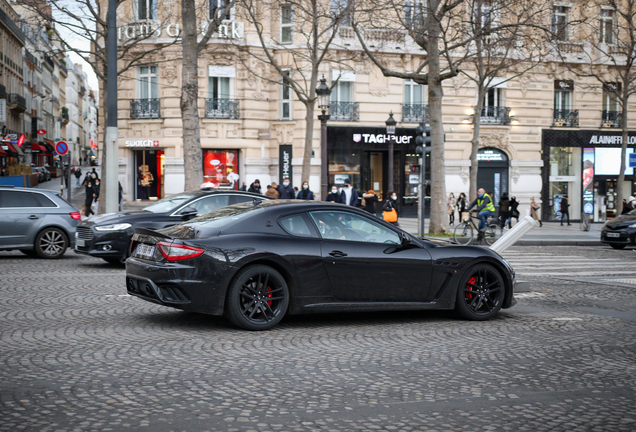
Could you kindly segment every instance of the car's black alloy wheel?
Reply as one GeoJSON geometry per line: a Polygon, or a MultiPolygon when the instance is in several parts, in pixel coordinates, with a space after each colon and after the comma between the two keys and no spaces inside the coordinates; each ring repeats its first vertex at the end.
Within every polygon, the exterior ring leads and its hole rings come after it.
{"type": "Polygon", "coordinates": [[[500,273],[493,266],[486,264],[477,264],[468,270],[460,282],[457,294],[456,309],[460,316],[466,319],[475,320],[485,320],[494,316],[500,309],[502,305],[505,293],[505,288],[503,279],[500,273]]]}
{"type": "Polygon", "coordinates": [[[54,228],[47,228],[38,234],[35,240],[35,250],[38,256],[42,258],[59,258],[64,255],[68,246],[68,241],[65,234],[60,229],[54,228]]]}
{"type": "Polygon", "coordinates": [[[227,296],[226,309],[226,315],[233,324],[248,330],[265,330],[273,327],[280,322],[286,313],[289,302],[289,291],[285,280],[279,272],[269,266],[261,265],[254,265],[241,270],[234,278],[230,285],[227,296]]]}

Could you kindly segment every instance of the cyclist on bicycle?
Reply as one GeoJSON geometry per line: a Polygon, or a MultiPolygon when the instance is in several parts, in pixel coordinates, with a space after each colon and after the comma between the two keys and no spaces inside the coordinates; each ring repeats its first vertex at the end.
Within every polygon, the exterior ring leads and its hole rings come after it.
{"type": "Polygon", "coordinates": [[[495,207],[491,198],[488,194],[486,194],[484,189],[480,188],[478,191],[478,197],[471,203],[466,211],[470,211],[476,204],[477,207],[478,217],[480,221],[478,228],[479,230],[478,239],[482,239],[484,236],[484,232],[486,229],[487,224],[486,220],[494,215],[495,211],[495,207]]]}

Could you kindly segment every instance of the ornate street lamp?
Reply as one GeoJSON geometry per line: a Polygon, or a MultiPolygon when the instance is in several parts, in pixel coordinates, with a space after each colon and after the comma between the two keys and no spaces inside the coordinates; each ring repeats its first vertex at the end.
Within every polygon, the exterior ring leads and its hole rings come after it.
{"type": "Polygon", "coordinates": [[[395,136],[397,122],[393,117],[392,111],[390,111],[389,118],[385,121],[386,127],[386,132],[388,136],[389,134],[388,141],[388,191],[393,191],[393,182],[394,146],[394,134],[395,136]]]}
{"type": "Polygon", "coordinates": [[[331,89],[326,83],[326,80],[323,74],[320,84],[316,89],[316,93],[318,97],[318,107],[321,111],[323,113],[317,117],[321,123],[321,199],[326,200],[328,192],[328,164],[327,135],[327,122],[330,118],[329,114],[331,89]]]}

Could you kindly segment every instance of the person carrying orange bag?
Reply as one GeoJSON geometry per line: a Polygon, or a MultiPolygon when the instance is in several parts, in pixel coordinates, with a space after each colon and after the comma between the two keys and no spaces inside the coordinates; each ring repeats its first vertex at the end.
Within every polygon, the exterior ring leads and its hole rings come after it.
{"type": "Polygon", "coordinates": [[[383,219],[388,222],[394,224],[395,226],[399,226],[398,222],[397,207],[397,196],[395,192],[391,191],[388,193],[389,198],[385,202],[383,206],[383,219]]]}

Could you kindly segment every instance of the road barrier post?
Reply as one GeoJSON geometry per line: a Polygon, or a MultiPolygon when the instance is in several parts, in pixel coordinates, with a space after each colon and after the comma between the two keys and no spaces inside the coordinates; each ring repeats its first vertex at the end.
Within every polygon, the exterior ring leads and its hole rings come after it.
{"type": "Polygon", "coordinates": [[[491,244],[490,249],[498,253],[502,252],[513,245],[528,232],[539,224],[531,216],[527,215],[511,229],[509,230],[492,245],[491,244]]]}

